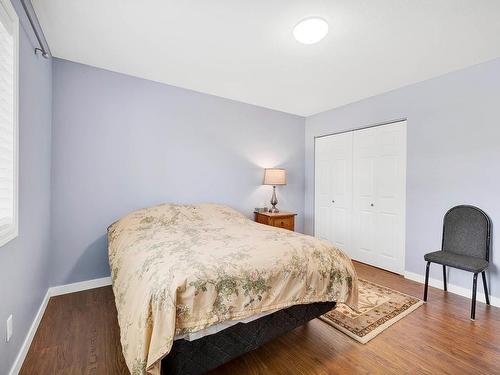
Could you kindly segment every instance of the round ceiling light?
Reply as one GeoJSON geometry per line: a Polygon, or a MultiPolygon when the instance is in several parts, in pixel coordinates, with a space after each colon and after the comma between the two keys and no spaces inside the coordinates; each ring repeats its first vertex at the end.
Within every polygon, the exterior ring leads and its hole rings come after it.
{"type": "Polygon", "coordinates": [[[296,40],[301,43],[306,44],[313,44],[318,42],[326,36],[328,32],[328,23],[324,19],[316,17],[310,17],[312,18],[307,18],[301,21],[295,26],[293,30],[293,34],[296,40]]]}

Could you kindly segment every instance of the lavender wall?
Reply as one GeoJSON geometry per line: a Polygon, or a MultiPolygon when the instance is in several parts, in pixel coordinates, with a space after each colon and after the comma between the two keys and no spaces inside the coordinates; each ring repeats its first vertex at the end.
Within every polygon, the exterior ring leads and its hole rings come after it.
{"type": "Polygon", "coordinates": [[[56,285],[102,277],[109,275],[107,255],[106,227],[131,210],[164,202],[194,203],[199,202],[218,202],[227,204],[250,216],[254,207],[270,200],[271,186],[261,186],[264,167],[280,166],[287,169],[289,185],[279,188],[278,195],[281,208],[298,211],[298,230],[302,229],[304,194],[304,118],[149,81],[54,58],[53,104],[53,124],[52,257],[51,284],[56,285]]]}
{"type": "MultiPolygon", "coordinates": [[[[500,59],[492,61],[397,90],[307,118],[306,123],[306,170],[305,231],[311,234],[313,230],[314,158],[314,137],[349,130],[395,119],[408,118],[407,140],[408,144],[407,176],[406,261],[406,270],[414,273],[423,274],[425,265],[423,258],[425,253],[439,249],[441,241],[442,218],[447,209],[455,205],[464,203],[476,205],[484,209],[490,216],[495,226],[500,220],[499,178],[498,167],[500,163],[500,130],[499,119],[500,87],[500,59]]],[[[489,273],[491,292],[494,296],[500,297],[500,255],[495,244],[498,239],[498,233],[494,228],[492,262],[489,273]]],[[[452,269],[449,282],[467,288],[471,288],[472,274],[452,269]]],[[[440,268],[434,267],[431,277],[441,279],[440,268]]]]}
{"type": "MultiPolygon", "coordinates": [[[[2,267],[0,276],[0,374],[7,374],[15,359],[45,295],[48,287],[50,240],[50,214],[51,112],[52,74],[51,61],[34,55],[30,38],[21,25],[20,30],[19,127],[19,237],[0,248],[0,263],[2,267]],[[5,323],[9,314],[13,314],[13,337],[9,343],[5,343],[5,323]]],[[[19,2],[14,0],[14,4],[21,18],[21,22],[25,21],[19,2]]]]}

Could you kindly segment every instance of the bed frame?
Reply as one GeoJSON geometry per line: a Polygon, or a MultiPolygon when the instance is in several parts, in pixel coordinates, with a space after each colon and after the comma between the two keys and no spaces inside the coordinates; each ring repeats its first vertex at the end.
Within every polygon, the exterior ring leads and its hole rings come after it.
{"type": "Polygon", "coordinates": [[[317,303],[293,306],[262,317],[247,323],[239,323],[215,334],[209,335],[193,341],[182,339],[175,341],[170,352],[162,361],[162,375],[193,375],[202,374],[223,364],[243,354],[256,349],[274,338],[292,330],[329,311],[335,307],[335,302],[320,302],[317,303]]]}

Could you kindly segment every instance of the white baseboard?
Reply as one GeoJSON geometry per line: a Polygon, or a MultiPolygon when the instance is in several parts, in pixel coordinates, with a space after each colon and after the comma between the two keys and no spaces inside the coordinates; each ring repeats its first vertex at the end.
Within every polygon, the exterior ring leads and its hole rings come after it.
{"type": "Polygon", "coordinates": [[[43,299],[41,304],[37,312],[24,341],[16,358],[9,374],[12,375],[17,375],[19,372],[26,356],[30,347],[32,341],[37,330],[46,308],[50,297],[48,289],[47,292],[43,299]]]}
{"type": "Polygon", "coordinates": [[[52,287],[48,288],[47,292],[41,304],[39,309],[22,345],[11,369],[8,375],[17,375],[21,368],[42,318],[50,298],[56,296],[81,291],[106,286],[111,285],[111,277],[105,277],[103,278],[90,280],[69,284],[52,287]]]}
{"type": "Polygon", "coordinates": [[[111,276],[102,278],[73,283],[71,284],[62,285],[49,288],[49,293],[50,297],[87,290],[101,287],[111,285],[111,276]]]}
{"type": "MultiPolygon", "coordinates": [[[[448,292],[452,293],[471,299],[472,293],[472,289],[466,288],[452,284],[448,283],[447,288],[448,292]]],[[[406,278],[423,284],[425,283],[425,279],[424,275],[419,274],[407,271],[405,271],[404,276],[406,278]]],[[[429,278],[429,285],[436,288],[443,290],[444,288],[442,279],[429,278]]],[[[500,307],[500,298],[489,295],[489,299],[492,306],[500,307]]],[[[477,291],[477,301],[481,302],[485,302],[485,293],[477,291]]],[[[482,288],[482,281],[480,280],[481,276],[479,276],[478,281],[478,289],[482,288]]],[[[472,288],[472,273],[471,275],[471,288],[472,288]]]]}

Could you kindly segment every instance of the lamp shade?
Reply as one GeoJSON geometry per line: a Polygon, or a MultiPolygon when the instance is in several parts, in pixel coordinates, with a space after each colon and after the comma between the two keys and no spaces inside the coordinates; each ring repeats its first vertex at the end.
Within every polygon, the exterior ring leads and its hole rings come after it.
{"type": "Polygon", "coordinates": [[[286,171],[285,169],[277,168],[266,168],[264,172],[264,180],[263,184],[266,185],[286,185],[286,171]]]}

